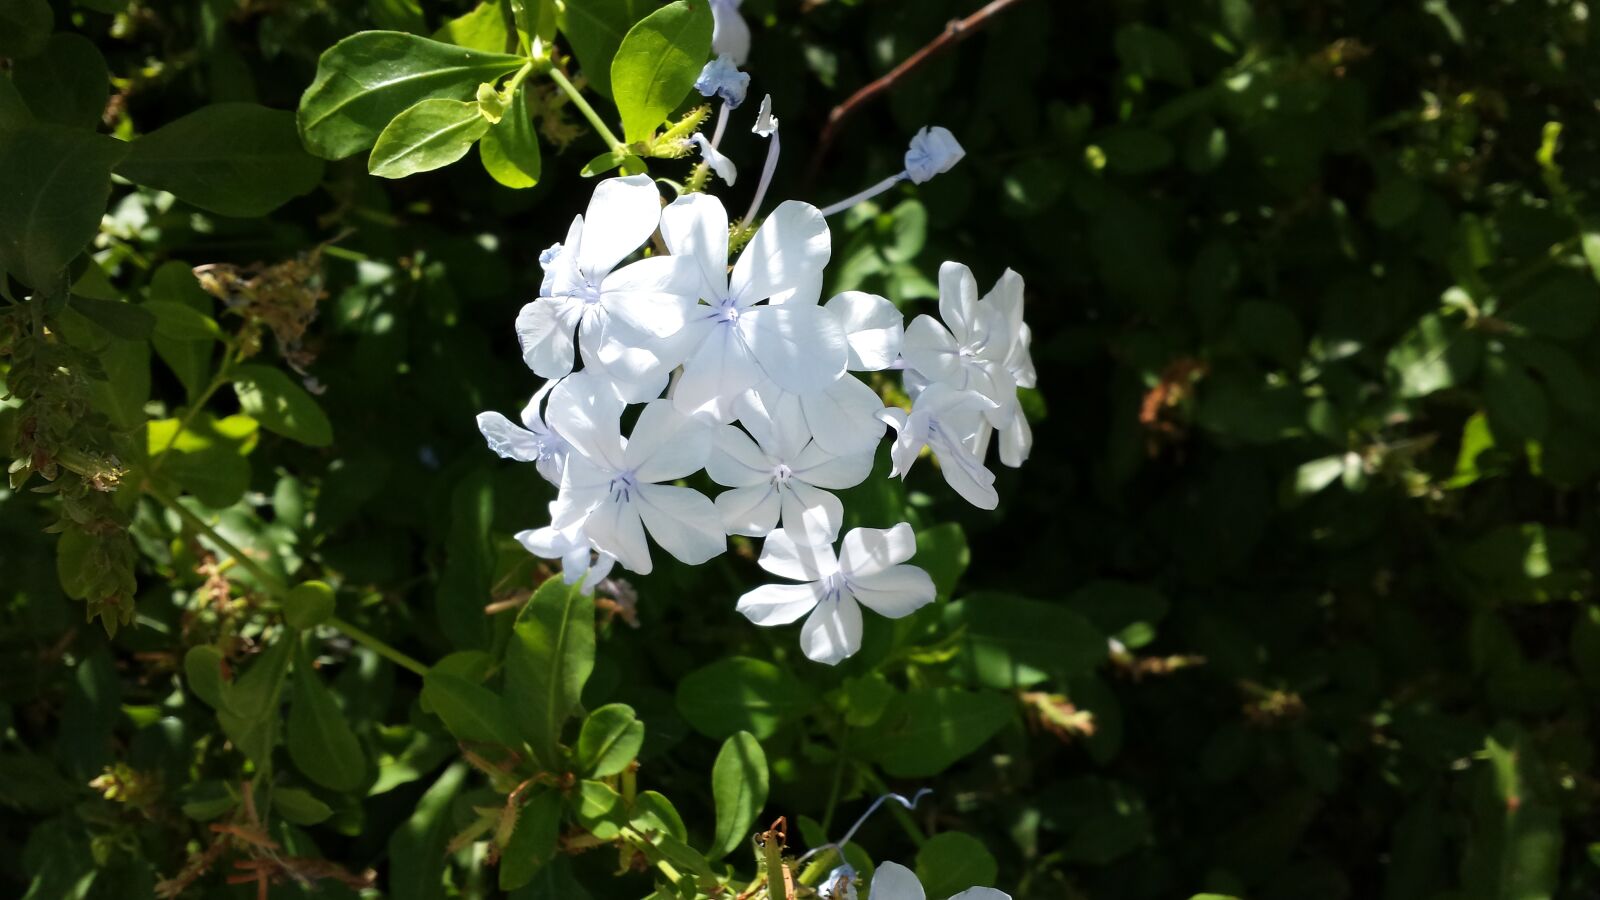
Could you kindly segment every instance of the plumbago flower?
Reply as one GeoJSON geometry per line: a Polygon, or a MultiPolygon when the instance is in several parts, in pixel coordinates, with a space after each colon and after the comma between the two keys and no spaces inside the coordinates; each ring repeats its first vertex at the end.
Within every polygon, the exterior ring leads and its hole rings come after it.
{"type": "MultiPolygon", "coordinates": [[[[758,185],[736,229],[719,198],[686,191],[664,207],[657,182],[644,175],[603,179],[563,240],[542,253],[540,295],[517,314],[515,331],[527,366],[547,379],[514,422],[497,412],[480,413],[477,424],[491,450],[505,458],[531,464],[558,489],[547,525],[520,531],[515,538],[533,554],[562,561],[564,580],[590,591],[618,565],[642,575],[653,570],[652,544],[691,566],[723,553],[729,534],[765,538],[758,563],[768,572],[800,583],[759,586],[740,597],[736,609],[758,625],[802,624],[799,637],[806,656],[831,666],[860,649],[863,606],[896,619],[932,602],[936,590],[926,571],[906,563],[917,551],[911,526],[852,529],[839,540],[846,512],[835,493],[866,480],[887,427],[894,429],[890,476],[905,479],[924,447],[956,494],[987,510],[999,504],[994,475],[983,461],[996,435],[1002,463],[1014,466],[1025,460],[1033,440],[1016,391],[1036,384],[1020,276],[1008,270],[982,299],[967,267],[947,262],[940,271],[939,317],[920,315],[907,327],[902,310],[882,296],[850,290],[819,304],[832,241],[825,217],[901,182],[924,183],[962,158],[961,146],[945,128],[923,129],[912,139],[904,170],[858,196],[823,210],[791,199],[758,220],[780,151],[771,95],[763,97],[752,131],[769,139],[758,185]],[[902,373],[911,408],[886,407],[877,390],[852,372],[902,373]],[[713,499],[680,481],[702,472],[723,490],[713,499]],[[623,416],[637,403],[641,408],[626,435],[623,416]],[[730,269],[731,248],[750,237],[730,269]]],[[[731,111],[743,101],[749,77],[737,69],[738,47],[718,47],[726,55],[705,66],[698,88],[723,101],[713,136],[692,135],[704,159],[730,185],[737,175],[732,162],[716,150],[731,111]]],[[[733,42],[749,39],[733,0],[716,0],[720,26],[733,42]]]]}
{"type": "MultiPolygon", "coordinates": [[[[876,870],[873,876],[868,900],[926,900],[926,893],[918,878],[911,870],[896,862],[883,862],[876,870]]],[[[1010,895],[996,889],[985,887],[973,887],[954,895],[948,900],[1011,900],[1010,895]]]]}
{"type": "Polygon", "coordinates": [[[934,600],[935,588],[930,576],[921,568],[903,564],[916,553],[916,539],[909,524],[902,522],[890,529],[856,528],[845,535],[837,557],[830,544],[814,544],[778,528],[766,538],[758,564],[768,572],[805,584],[769,585],[748,592],[738,600],[736,609],[757,625],[785,625],[806,616],[800,635],[802,651],[812,660],[833,666],[859,650],[863,626],[861,604],[888,618],[902,618],[934,600]]]}

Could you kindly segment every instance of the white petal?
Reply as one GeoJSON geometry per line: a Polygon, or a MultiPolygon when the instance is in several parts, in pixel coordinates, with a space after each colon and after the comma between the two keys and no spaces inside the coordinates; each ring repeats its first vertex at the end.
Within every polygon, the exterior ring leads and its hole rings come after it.
{"type": "Polygon", "coordinates": [[[586,575],[590,563],[591,553],[587,538],[582,545],[569,548],[566,553],[562,555],[562,572],[564,584],[575,584],[586,575]]]}
{"type": "Polygon", "coordinates": [[[660,212],[660,193],[648,174],[604,179],[597,184],[588,205],[577,257],[578,269],[596,284],[621,261],[640,247],[657,228],[660,212]]]}
{"type": "Polygon", "coordinates": [[[931,381],[949,384],[957,388],[965,387],[965,376],[957,342],[948,330],[937,320],[930,316],[920,314],[907,328],[904,335],[901,352],[907,364],[931,381]]]}
{"type": "Polygon", "coordinates": [[[608,498],[592,510],[584,523],[584,530],[596,548],[612,555],[625,567],[640,575],[649,574],[653,567],[641,517],[640,503],[621,501],[608,498]]]}
{"type": "Polygon", "coordinates": [[[717,197],[704,193],[684,194],[663,209],[660,224],[663,240],[672,255],[692,261],[700,277],[700,298],[715,303],[727,296],[728,278],[727,266],[729,239],[729,221],[724,206],[717,197]]]}
{"type": "Polygon", "coordinates": [[[897,863],[885,862],[878,866],[873,877],[869,900],[926,900],[925,892],[917,878],[909,869],[897,863]]]}
{"type": "Polygon", "coordinates": [[[996,889],[987,887],[973,887],[952,896],[949,900],[1012,900],[1010,895],[996,889]]]}
{"type": "Polygon", "coordinates": [[[725,398],[730,400],[762,380],[764,375],[737,328],[719,324],[712,328],[691,357],[684,363],[683,372],[674,390],[674,404],[682,411],[693,412],[725,398]]]}
{"type": "Polygon", "coordinates": [[[608,275],[600,286],[600,302],[609,313],[639,332],[655,338],[671,337],[682,328],[699,299],[700,278],[698,269],[690,259],[673,256],[659,256],[638,260],[608,275]]]}
{"type": "Polygon", "coordinates": [[[581,311],[570,301],[560,298],[540,298],[523,306],[515,320],[514,327],[522,352],[524,362],[537,374],[545,378],[560,378],[570,373],[573,367],[575,352],[573,334],[581,311]]]}
{"type": "Polygon", "coordinates": [[[871,575],[912,558],[916,551],[916,538],[910,524],[902,522],[889,529],[857,528],[847,533],[841,545],[840,558],[840,567],[851,579],[871,575]]]}
{"type": "Polygon", "coordinates": [[[539,436],[514,424],[502,414],[490,410],[477,415],[477,425],[489,448],[502,458],[526,462],[539,460],[543,450],[543,442],[539,436]]]}
{"type": "Polygon", "coordinates": [[[543,421],[542,410],[547,397],[558,382],[554,381],[546,381],[533,395],[520,413],[520,418],[525,428],[537,435],[549,435],[550,431],[543,421]]]}
{"type": "Polygon", "coordinates": [[[785,532],[798,537],[804,535],[804,541],[814,544],[831,544],[837,537],[843,522],[843,504],[837,497],[821,489],[791,478],[781,492],[782,525],[785,532]]]}
{"type": "Polygon", "coordinates": [[[558,435],[592,463],[603,468],[620,469],[623,460],[620,418],[625,405],[613,387],[604,379],[592,373],[581,371],[566,378],[553,390],[547,409],[547,422],[558,435]]]}
{"type": "Polygon", "coordinates": [[[714,434],[712,451],[706,464],[707,475],[716,483],[728,487],[747,487],[767,483],[771,480],[775,464],[750,437],[737,428],[729,425],[717,428],[714,434]]]}
{"type": "Polygon", "coordinates": [[[799,543],[782,529],[776,529],[766,537],[758,563],[765,570],[776,575],[798,581],[819,581],[838,572],[839,566],[831,546],[799,543]]]}
{"type": "Polygon", "coordinates": [[[901,618],[932,602],[937,594],[934,584],[928,573],[919,567],[908,565],[896,565],[870,575],[851,577],[850,590],[859,601],[875,612],[888,618],[901,618]]]}
{"type": "Polygon", "coordinates": [[[679,412],[668,400],[654,400],[646,405],[635,425],[624,453],[623,462],[625,468],[633,471],[640,482],[656,483],[684,478],[705,466],[712,447],[712,432],[706,423],[679,412]]]}
{"type": "Polygon", "coordinates": [[[969,267],[959,263],[948,261],[941,265],[939,276],[939,316],[959,344],[967,344],[977,327],[978,309],[977,283],[969,267]]]}
{"type": "Polygon", "coordinates": [[[1000,440],[1000,459],[1004,465],[1015,468],[1021,466],[1029,456],[1032,447],[1033,437],[1030,424],[1021,409],[1017,408],[1009,424],[999,430],[1000,440]]]}
{"type": "Polygon", "coordinates": [[[581,529],[560,530],[548,526],[537,529],[519,531],[513,537],[531,553],[542,558],[551,559],[562,557],[576,546],[580,546],[587,550],[589,542],[585,536],[579,541],[574,537],[581,534],[581,529]]]}
{"type": "MultiPolygon", "coordinates": [[[[852,487],[864,481],[870,473],[875,455],[871,452],[837,455],[827,452],[814,442],[804,449],[790,466],[796,477],[817,487],[836,490],[852,487]]],[[[881,434],[882,422],[877,422],[878,427],[881,434]]]]}
{"type": "Polygon", "coordinates": [[[780,516],[781,504],[778,489],[769,482],[737,488],[719,494],[714,502],[724,530],[728,533],[756,537],[765,537],[776,527],[780,516]]]}
{"type": "Polygon", "coordinates": [[[639,483],[637,506],[646,528],[661,547],[685,564],[698,565],[720,554],[726,550],[726,537],[717,511],[711,500],[696,490],[670,485],[639,483]]]}
{"type": "Polygon", "coordinates": [[[863,627],[860,606],[846,594],[835,601],[823,601],[812,611],[801,628],[800,640],[803,653],[814,661],[829,665],[835,665],[852,655],[860,648],[863,627]]]}
{"type": "Polygon", "coordinates": [[[870,387],[852,375],[846,374],[825,391],[804,396],[799,399],[814,440],[822,449],[837,455],[872,454],[884,434],[884,422],[876,415],[883,407],[882,401],[870,387]]]}
{"type": "Polygon", "coordinates": [[[780,388],[802,394],[821,392],[838,380],[845,370],[848,354],[846,341],[836,318],[822,308],[790,304],[783,306],[763,306],[746,309],[737,321],[737,328],[761,368],[780,388]]]}
{"type": "Polygon", "coordinates": [[[994,408],[997,404],[976,391],[954,389],[942,383],[934,383],[927,386],[917,397],[913,404],[913,415],[919,415],[943,422],[959,418],[976,419],[977,414],[994,408]]]}
{"type": "Polygon", "coordinates": [[[592,595],[597,585],[608,577],[617,560],[608,553],[598,552],[594,562],[585,575],[582,584],[583,593],[592,595]]]}
{"type": "Polygon", "coordinates": [[[819,283],[820,274],[831,256],[831,241],[828,227],[819,210],[809,204],[791,200],[780,204],[762,224],[736,263],[730,281],[730,293],[741,306],[749,306],[764,299],[774,298],[774,302],[781,302],[802,291],[808,291],[819,283]]]}
{"type": "Polygon", "coordinates": [[[935,458],[947,484],[966,500],[981,509],[992,510],[998,506],[998,495],[993,485],[996,477],[971,452],[960,446],[946,442],[933,447],[935,458]]]}
{"type": "Polygon", "coordinates": [[[690,136],[691,141],[699,151],[702,159],[717,176],[726,184],[731,187],[735,185],[737,177],[737,167],[731,159],[717,150],[703,134],[698,132],[690,136]]]}
{"type": "Polygon", "coordinates": [[[918,426],[913,423],[904,410],[892,406],[879,411],[878,418],[896,430],[896,435],[890,451],[892,466],[890,476],[905,478],[926,443],[926,435],[918,426]]]}
{"type": "Polygon", "coordinates": [[[904,330],[904,316],[890,301],[880,296],[860,291],[846,291],[827,301],[825,308],[839,316],[849,344],[849,357],[848,368],[855,371],[875,371],[885,369],[892,365],[900,354],[904,330]]]}
{"type": "Polygon", "coordinates": [[[790,624],[816,607],[819,599],[819,586],[814,583],[791,585],[765,585],[740,596],[735,609],[753,623],[760,626],[776,626],[790,624]]]}

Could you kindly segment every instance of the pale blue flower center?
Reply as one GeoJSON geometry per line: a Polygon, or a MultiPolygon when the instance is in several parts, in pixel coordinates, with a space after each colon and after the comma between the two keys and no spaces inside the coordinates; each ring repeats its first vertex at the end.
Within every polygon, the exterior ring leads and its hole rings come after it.
{"type": "Polygon", "coordinates": [[[793,476],[793,470],[786,464],[779,463],[772,471],[773,480],[776,484],[781,485],[786,484],[793,476]]]}
{"type": "Polygon", "coordinates": [[[627,470],[614,476],[610,482],[608,487],[610,499],[614,502],[629,503],[638,486],[634,470],[627,470]]]}
{"type": "Polygon", "coordinates": [[[587,305],[594,305],[600,302],[600,291],[599,287],[586,278],[574,291],[573,296],[587,305]]]}
{"type": "Polygon", "coordinates": [[[729,324],[734,323],[739,319],[741,309],[733,298],[725,298],[718,304],[716,315],[716,322],[729,324]]]}

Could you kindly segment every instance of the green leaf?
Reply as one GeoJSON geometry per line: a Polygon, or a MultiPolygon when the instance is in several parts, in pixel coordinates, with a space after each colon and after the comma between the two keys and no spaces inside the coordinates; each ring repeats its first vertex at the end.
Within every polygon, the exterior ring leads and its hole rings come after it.
{"type": "Polygon", "coordinates": [[[411,816],[390,834],[387,845],[389,862],[388,887],[390,900],[444,900],[443,875],[448,859],[445,850],[452,832],[451,805],[471,770],[466,762],[458,761],[450,765],[419,800],[411,816]]]}
{"type": "Polygon", "coordinates": [[[111,170],[128,145],[87,131],[52,125],[38,125],[0,132],[0,208],[7,212],[0,216],[0,268],[42,293],[63,290],[63,270],[95,237],[109,197],[111,170]]]}
{"type": "Polygon", "coordinates": [[[48,0],[3,0],[0,4],[0,57],[22,59],[40,52],[47,46],[53,26],[53,14],[48,0]]]}
{"type": "Polygon", "coordinates": [[[236,367],[231,373],[234,386],[242,410],[270,430],[309,446],[327,446],[333,439],[332,427],[326,416],[309,393],[280,370],[257,364],[247,364],[236,367]]]}
{"type": "Polygon", "coordinates": [[[473,96],[478,84],[495,80],[518,69],[525,61],[519,56],[471,50],[401,32],[377,31],[357,33],[340,41],[321,55],[315,79],[301,98],[297,121],[308,150],[327,159],[345,158],[371,146],[394,118],[423,100],[440,99],[464,100],[473,96]]]}
{"type": "Polygon", "coordinates": [[[513,718],[504,699],[486,687],[460,676],[431,669],[424,679],[423,696],[430,709],[442,719],[450,733],[459,740],[489,743],[516,748],[521,744],[513,718]]]}
{"type": "Polygon", "coordinates": [[[447,99],[431,99],[422,101],[400,113],[378,136],[368,161],[368,171],[374,175],[387,178],[400,178],[449,165],[464,156],[475,142],[489,130],[490,122],[481,114],[478,102],[447,99]]]}
{"type": "Polygon", "coordinates": [[[962,652],[956,659],[956,667],[970,682],[996,688],[1019,688],[1032,686],[1053,676],[1062,679],[1090,672],[1108,656],[1107,639],[1087,619],[1062,604],[1037,601],[1008,594],[974,594],[950,605],[945,611],[945,622],[950,629],[963,628],[962,652]]]}
{"type": "Polygon", "coordinates": [[[539,869],[551,860],[557,850],[563,806],[563,798],[559,790],[537,790],[519,812],[514,830],[508,843],[501,851],[498,878],[499,889],[506,891],[517,890],[530,882],[539,869]]]}
{"type": "Polygon", "coordinates": [[[279,709],[283,682],[290,662],[294,641],[291,635],[281,634],[224,693],[227,703],[227,709],[218,708],[218,720],[228,738],[263,771],[270,771],[272,750],[276,746],[280,716],[279,709]]]}
{"type": "Polygon", "coordinates": [[[655,5],[649,0],[589,0],[581,3],[559,4],[558,25],[572,46],[580,67],[595,92],[609,99],[613,94],[610,76],[612,62],[625,36],[633,25],[647,15],[655,5]]]}
{"type": "MultiPolygon", "coordinates": [[[[156,334],[151,342],[158,354],[179,379],[191,401],[204,389],[211,376],[211,362],[216,342],[209,336],[202,340],[175,339],[156,334]]],[[[201,286],[188,263],[174,260],[162,264],[152,275],[148,288],[148,300],[185,305],[208,318],[215,301],[201,286]]]]}
{"type": "Polygon", "coordinates": [[[1014,707],[1002,694],[972,692],[950,688],[911,691],[898,697],[876,724],[850,739],[851,750],[877,763],[893,777],[917,778],[935,775],[979,748],[1015,717],[1014,707]]]}
{"type": "Polygon", "coordinates": [[[1595,282],[1600,282],[1600,230],[1589,230],[1582,233],[1581,244],[1583,253],[1595,282]]]}
{"type": "Polygon", "coordinates": [[[279,786],[272,788],[272,807],[275,812],[291,823],[303,826],[315,825],[329,818],[333,812],[330,806],[304,789],[279,786]]]}
{"type": "Polygon", "coordinates": [[[638,720],[632,708],[624,704],[616,703],[600,707],[592,712],[583,723],[577,746],[576,768],[585,777],[600,778],[618,774],[626,769],[636,757],[643,742],[645,730],[644,723],[638,720]]]}
{"type": "Polygon", "coordinates": [[[291,705],[287,723],[287,745],[290,757],[302,774],[323,787],[340,792],[350,792],[360,787],[366,775],[366,758],[360,743],[332,695],[317,676],[302,642],[294,639],[296,653],[291,705]]]}
{"type": "Polygon", "coordinates": [[[611,86],[624,127],[624,140],[631,143],[646,140],[688,94],[710,53],[713,19],[709,3],[702,0],[677,0],[651,13],[631,27],[623,39],[611,63],[611,86]]]}
{"type": "Polygon", "coordinates": [[[178,485],[205,505],[213,509],[223,509],[236,504],[248,488],[251,475],[250,463],[233,448],[223,444],[214,444],[197,450],[170,450],[162,464],[161,475],[173,479],[178,485]]]}
{"type": "Polygon", "coordinates": [[[506,654],[506,698],[517,715],[519,727],[543,763],[552,767],[559,761],[557,747],[564,722],[579,708],[581,692],[594,667],[595,618],[593,601],[579,590],[580,585],[566,585],[559,574],[543,582],[517,618],[506,654]]]}
{"type": "Polygon", "coordinates": [[[201,108],[134,141],[115,173],[141,185],[168,191],[187,202],[220,215],[243,217],[263,216],[293,198],[313,190],[321,180],[323,162],[304,151],[291,113],[248,103],[221,103],[201,108]]]}
{"type": "Polygon", "coordinates": [[[970,563],[971,555],[963,528],[959,523],[950,522],[939,524],[916,533],[916,555],[911,562],[927,571],[933,580],[940,597],[949,597],[970,563]]]}
{"type": "Polygon", "coordinates": [[[601,781],[585,780],[580,783],[576,816],[578,823],[600,840],[609,841],[618,837],[623,823],[620,815],[622,803],[620,795],[609,785],[601,781]]]}
{"type": "Polygon", "coordinates": [[[1482,338],[1475,333],[1466,333],[1459,319],[1430,312],[1388,352],[1388,367],[1399,376],[1399,395],[1404,398],[1419,398],[1459,384],[1472,376],[1482,355],[1482,338]]]}
{"type": "Polygon", "coordinates": [[[336,604],[334,590],[323,581],[311,580],[295,586],[283,600],[284,620],[292,627],[303,630],[312,628],[323,623],[333,616],[336,604]]]}
{"type": "Polygon", "coordinates": [[[209,645],[196,645],[187,651],[184,658],[185,678],[191,691],[208,705],[218,710],[228,709],[228,691],[230,687],[222,676],[223,654],[217,648],[209,645]]]}
{"type": "Polygon", "coordinates": [[[1500,354],[1490,355],[1485,364],[1484,379],[1484,399],[1491,426],[1515,438],[1538,441],[1543,439],[1549,427],[1549,402],[1543,388],[1520,364],[1500,354]]]}
{"type": "Polygon", "coordinates": [[[114,336],[129,340],[142,340],[150,337],[156,324],[156,318],[151,312],[138,305],[120,300],[106,300],[93,298],[74,293],[69,300],[69,307],[114,336]]]}
{"type": "Polygon", "coordinates": [[[475,469],[460,480],[449,494],[449,523],[444,545],[445,558],[434,600],[434,610],[443,636],[454,646],[487,648],[490,644],[490,622],[483,612],[483,598],[491,594],[496,556],[491,534],[494,515],[494,487],[488,469],[475,469]]]}
{"type": "Polygon", "coordinates": [[[933,836],[917,850],[915,871],[929,897],[948,897],[972,887],[993,887],[998,875],[998,863],[980,840],[964,832],[945,832],[933,836]]]}
{"type": "Polygon", "coordinates": [[[768,765],[764,751],[756,737],[745,731],[740,731],[725,741],[715,761],[712,773],[712,791],[716,813],[716,828],[706,857],[716,861],[749,842],[754,822],[767,800],[769,785],[768,765]]]}
{"type": "Polygon", "coordinates": [[[668,798],[656,791],[647,790],[639,793],[635,799],[631,812],[630,826],[644,834],[658,833],[669,834],[681,840],[687,838],[687,829],[680,815],[668,798]]]}
{"type": "Polygon", "coordinates": [[[13,69],[13,83],[38,121],[93,131],[99,124],[108,102],[110,90],[109,74],[104,58],[92,41],[78,34],[64,32],[52,35],[43,51],[37,55],[17,61],[13,69]]]}
{"type": "Polygon", "coordinates": [[[580,171],[580,175],[584,177],[592,177],[607,172],[620,166],[629,159],[636,158],[625,151],[608,151],[598,155],[585,164],[580,171]]]}
{"type": "Polygon", "coordinates": [[[511,31],[508,26],[504,8],[501,0],[485,0],[466,14],[448,20],[432,34],[432,39],[475,50],[495,53],[506,52],[511,40],[511,31]]]}
{"type": "Polygon", "coordinates": [[[7,78],[0,78],[0,130],[21,128],[34,123],[35,119],[22,97],[11,80],[7,78]]]}
{"type": "Polygon", "coordinates": [[[676,695],[678,709],[696,730],[712,738],[727,738],[741,731],[748,731],[760,740],[770,737],[782,723],[803,713],[813,700],[806,687],[792,676],[771,663],[753,658],[732,657],[716,662],[690,673],[679,682],[676,695]]]}
{"type": "Polygon", "coordinates": [[[141,308],[154,317],[154,330],[157,335],[176,340],[214,341],[222,338],[222,331],[218,323],[211,317],[183,303],[155,300],[151,300],[143,304],[141,308]]]}
{"type": "Polygon", "coordinates": [[[485,169],[494,180],[507,188],[520,189],[534,187],[540,178],[542,162],[538,138],[533,121],[533,111],[530,106],[532,91],[524,84],[519,90],[499,123],[493,125],[481,139],[479,145],[480,159],[485,169]]]}

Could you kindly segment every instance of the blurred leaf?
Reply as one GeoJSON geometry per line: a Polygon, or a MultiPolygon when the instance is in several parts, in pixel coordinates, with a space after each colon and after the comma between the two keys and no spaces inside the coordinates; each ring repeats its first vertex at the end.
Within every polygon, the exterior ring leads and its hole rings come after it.
{"type": "Polygon", "coordinates": [[[851,736],[852,750],[877,763],[887,774],[900,778],[918,778],[936,775],[979,748],[1016,716],[1013,706],[1000,695],[966,691],[953,688],[933,688],[914,691],[898,696],[876,725],[851,736]]]}
{"type": "Polygon", "coordinates": [[[99,125],[110,94],[109,75],[105,60],[93,42],[78,34],[64,32],[51,35],[42,52],[15,61],[12,71],[12,82],[38,121],[92,130],[99,125]]]}
{"type": "Polygon", "coordinates": [[[313,628],[325,622],[334,615],[336,602],[332,588],[323,581],[310,580],[297,585],[291,589],[283,601],[284,619],[290,626],[303,630],[313,628]]]}
{"type": "Polygon", "coordinates": [[[490,743],[513,748],[522,744],[515,729],[515,721],[505,701],[491,690],[459,676],[431,669],[425,679],[423,693],[429,706],[445,723],[451,734],[459,740],[490,743]]]}
{"type": "Polygon", "coordinates": [[[969,888],[994,886],[998,877],[998,864],[981,840],[963,832],[951,831],[934,835],[917,850],[915,871],[929,897],[949,897],[969,888]]]}
{"type": "Polygon", "coordinates": [[[331,816],[333,809],[304,789],[277,786],[272,789],[272,810],[293,824],[307,826],[318,824],[331,816]]]}
{"type": "Polygon", "coordinates": [[[280,634],[251,664],[249,668],[224,693],[226,708],[218,708],[218,720],[229,739],[263,771],[270,771],[272,751],[276,745],[280,721],[280,701],[283,682],[289,666],[295,640],[292,634],[280,634]]]}
{"type": "Polygon", "coordinates": [[[504,5],[500,0],[485,0],[465,14],[445,21],[432,35],[432,39],[479,51],[498,53],[516,49],[511,45],[512,32],[507,23],[504,5]]]}
{"type": "Polygon", "coordinates": [[[796,717],[809,707],[812,698],[806,687],[791,675],[766,661],[744,657],[730,657],[698,669],[681,678],[677,687],[677,708],[695,729],[711,738],[728,738],[741,731],[748,731],[759,740],[772,736],[781,724],[796,717]]]}
{"type": "Polygon", "coordinates": [[[44,50],[50,38],[53,22],[53,14],[48,0],[6,0],[0,3],[0,56],[18,59],[29,57],[44,50]]]}
{"type": "Polygon", "coordinates": [[[712,860],[718,860],[749,842],[756,818],[766,803],[769,788],[767,758],[759,742],[750,732],[741,731],[727,738],[718,754],[712,770],[712,792],[716,813],[716,829],[706,856],[712,860]]]}
{"type": "Polygon", "coordinates": [[[554,856],[558,845],[564,798],[558,790],[536,789],[518,813],[515,829],[508,844],[501,851],[498,879],[500,890],[515,891],[530,883],[536,872],[554,856]]]}
{"type": "Polygon", "coordinates": [[[222,215],[246,217],[263,216],[293,198],[313,190],[321,179],[323,163],[303,150],[291,113],[247,103],[224,103],[203,107],[133,141],[115,173],[140,184],[171,192],[184,201],[222,215]]]}
{"type": "Polygon", "coordinates": [[[65,289],[60,283],[65,267],[86,247],[96,233],[109,196],[111,170],[128,145],[91,132],[53,125],[39,125],[0,131],[0,207],[9,212],[0,218],[0,267],[42,293],[65,289]]]}
{"type": "Polygon", "coordinates": [[[633,25],[623,38],[610,64],[611,86],[624,127],[623,140],[630,143],[646,140],[688,94],[710,54],[713,16],[709,4],[692,0],[678,0],[654,11],[633,25]]]}
{"type": "Polygon", "coordinates": [[[1388,352],[1388,366],[1399,376],[1399,395],[1404,398],[1420,398],[1440,390],[1458,385],[1473,375],[1482,355],[1482,343],[1478,335],[1465,332],[1459,320],[1430,312],[1388,352]]]}
{"type": "Polygon", "coordinates": [[[1062,606],[1009,595],[983,593],[968,596],[946,608],[944,618],[948,628],[965,628],[961,652],[955,665],[968,681],[989,687],[1004,688],[1028,687],[1052,677],[1066,678],[1091,671],[1107,657],[1107,640],[1084,617],[1062,606]]]}
{"type": "Polygon", "coordinates": [[[443,900],[446,896],[442,882],[447,860],[445,851],[452,829],[449,810],[470,769],[463,760],[451,764],[422,796],[408,819],[391,833],[387,843],[389,864],[388,879],[390,897],[394,900],[443,900]]]}

